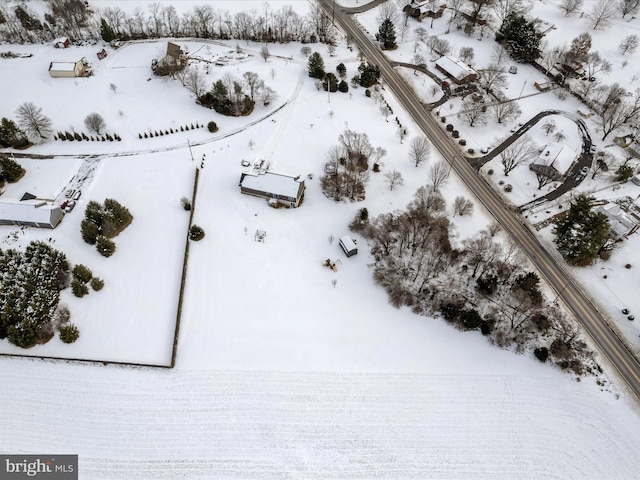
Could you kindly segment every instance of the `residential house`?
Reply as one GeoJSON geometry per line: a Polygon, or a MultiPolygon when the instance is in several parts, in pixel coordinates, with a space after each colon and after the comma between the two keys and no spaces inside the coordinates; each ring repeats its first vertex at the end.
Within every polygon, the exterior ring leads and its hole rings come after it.
{"type": "Polygon", "coordinates": [[[438,70],[453,80],[453,82],[459,85],[468,83],[476,80],[480,77],[477,71],[460,60],[459,59],[447,56],[444,56],[436,61],[435,65],[438,70]]]}
{"type": "Polygon", "coordinates": [[[152,69],[156,75],[166,75],[170,73],[182,70],[187,65],[187,59],[180,46],[168,41],[167,46],[166,54],[162,59],[152,61],[152,69]]]}
{"type": "Polygon", "coordinates": [[[299,177],[295,177],[269,172],[255,174],[251,173],[242,173],[239,185],[241,189],[241,193],[252,195],[267,199],[272,203],[278,203],[292,207],[298,207],[303,200],[305,187],[304,180],[300,181],[299,177]]]}
{"type": "Polygon", "coordinates": [[[566,145],[562,145],[555,143],[551,143],[544,146],[539,156],[538,160],[530,164],[529,169],[535,172],[546,176],[550,178],[554,181],[561,181],[569,170],[579,154],[566,145]]]}
{"type": "Polygon", "coordinates": [[[614,241],[620,240],[635,232],[638,228],[638,224],[629,213],[624,211],[618,203],[606,203],[608,204],[597,206],[596,211],[606,215],[610,225],[609,236],[614,241]]]}
{"type": "Polygon", "coordinates": [[[0,197],[0,225],[22,225],[46,228],[55,228],[61,220],[64,214],[62,210],[59,206],[37,198],[29,194],[25,194],[21,199],[0,197]]]}
{"type": "Polygon", "coordinates": [[[416,1],[414,0],[403,8],[403,11],[409,16],[421,21],[425,18],[440,18],[446,8],[446,4],[441,4],[436,0],[416,1]]]}

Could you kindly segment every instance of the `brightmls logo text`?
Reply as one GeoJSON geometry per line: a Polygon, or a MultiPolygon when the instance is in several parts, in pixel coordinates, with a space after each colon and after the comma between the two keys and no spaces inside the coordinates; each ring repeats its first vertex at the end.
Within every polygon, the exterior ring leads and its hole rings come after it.
{"type": "Polygon", "coordinates": [[[47,480],[78,480],[78,455],[0,455],[0,480],[40,479],[47,480]]]}

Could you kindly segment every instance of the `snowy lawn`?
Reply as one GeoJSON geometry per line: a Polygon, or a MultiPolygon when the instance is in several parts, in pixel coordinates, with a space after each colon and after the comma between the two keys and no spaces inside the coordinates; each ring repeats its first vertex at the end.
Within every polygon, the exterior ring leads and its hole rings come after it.
{"type": "MultiPolygon", "coordinates": [[[[173,370],[107,367],[6,358],[0,364],[3,381],[0,450],[14,452],[61,451],[80,454],[81,478],[376,478],[633,478],[640,469],[633,447],[640,442],[640,416],[623,389],[606,379],[601,386],[591,376],[579,381],[531,358],[493,348],[478,332],[462,333],[439,321],[390,307],[384,291],[373,282],[366,242],[360,237],[358,256],[346,258],[336,243],[359,208],[367,207],[371,216],[403,208],[427,178],[428,167],[441,158],[434,152],[426,166],[414,167],[408,155],[410,139],[420,133],[388,92],[382,93],[411,135],[401,144],[392,118],[387,122],[362,88],[329,95],[316,89],[306,73],[306,60],[297,44],[268,46],[280,58],[260,59],[259,44],[241,45],[254,57],[209,73],[212,82],[228,71],[239,77],[246,70],[256,71],[281,96],[271,107],[258,107],[249,117],[231,119],[199,107],[177,80],[150,78],[149,60],[162,52],[165,42],[149,42],[113,50],[91,79],[49,79],[44,66],[54,49],[40,46],[11,47],[35,52],[31,59],[21,59],[40,89],[30,90],[29,100],[43,107],[58,128],[82,127],[83,116],[95,110],[123,137],[122,142],[51,142],[32,148],[33,153],[74,154],[117,152],[93,162],[82,160],[77,172],[89,170],[79,204],[55,231],[30,229],[0,228],[3,248],[49,237],[75,263],[84,263],[106,282],[104,289],[80,300],[63,291],[82,336],[70,347],[55,339],[26,353],[165,364],[169,363],[188,215],[178,201],[191,193],[194,171],[204,156],[193,223],[204,227],[206,238],[191,245],[176,366],[173,370]],[[372,173],[365,202],[336,204],[324,197],[319,186],[327,152],[346,128],[367,133],[373,146],[385,147],[381,173],[372,173]],[[299,209],[273,209],[262,199],[240,194],[241,160],[270,160],[273,172],[300,175],[308,187],[299,209]],[[118,199],[135,216],[132,224],[115,239],[118,251],[106,260],[80,239],[79,226],[86,201],[118,199]],[[213,135],[203,129],[146,140],[136,137],[141,130],[214,119],[221,129],[213,135]],[[394,169],[402,173],[405,184],[390,193],[383,174],[394,169]],[[339,260],[337,273],[321,265],[326,259],[339,260]],[[257,229],[267,231],[264,244],[253,239],[257,229]],[[63,109],[70,95],[81,100],[63,109]]],[[[344,62],[350,79],[357,71],[356,53],[341,45],[332,59],[322,45],[311,45],[323,55],[327,72],[344,62]]],[[[490,221],[478,207],[471,218],[454,218],[457,242],[486,227],[490,221]]],[[[467,133],[483,145],[507,135],[507,127],[467,133]]],[[[450,208],[456,195],[471,196],[453,177],[443,192],[450,208]]],[[[536,192],[516,170],[508,177],[524,191],[514,202],[536,192]]],[[[206,44],[201,51],[213,56],[236,48],[234,40],[223,46],[206,44]]],[[[9,89],[11,68],[2,60],[0,82],[9,89]]],[[[522,116],[524,120],[546,106],[533,101],[522,116]]],[[[68,171],[46,191],[63,191],[68,171]]],[[[6,110],[11,113],[26,95],[15,95],[6,110]]],[[[530,97],[557,103],[551,94],[530,97]]],[[[3,341],[2,352],[17,351],[3,341]]]]}

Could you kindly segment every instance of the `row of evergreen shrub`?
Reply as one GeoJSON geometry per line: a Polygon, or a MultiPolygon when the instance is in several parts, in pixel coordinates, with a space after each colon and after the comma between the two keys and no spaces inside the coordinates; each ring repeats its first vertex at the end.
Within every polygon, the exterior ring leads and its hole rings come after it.
{"type": "Polygon", "coordinates": [[[107,133],[101,136],[89,136],[83,132],[82,133],[65,131],[65,132],[58,131],[54,136],[54,140],[71,141],[110,141],[121,141],[121,137],[116,133],[111,134],[107,133]]]}
{"type": "Polygon", "coordinates": [[[194,130],[198,128],[202,128],[205,126],[196,122],[195,127],[194,124],[180,126],[179,130],[171,128],[170,129],[149,131],[142,133],[138,133],[139,139],[146,138],[150,138],[172,134],[185,131],[194,130]]]}

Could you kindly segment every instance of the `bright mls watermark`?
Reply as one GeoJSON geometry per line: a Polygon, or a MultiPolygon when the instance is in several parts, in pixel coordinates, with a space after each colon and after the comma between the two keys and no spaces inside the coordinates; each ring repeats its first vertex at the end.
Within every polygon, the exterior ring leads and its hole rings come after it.
{"type": "Polygon", "coordinates": [[[0,455],[0,480],[42,479],[51,480],[78,480],[78,455],[0,455]]]}

